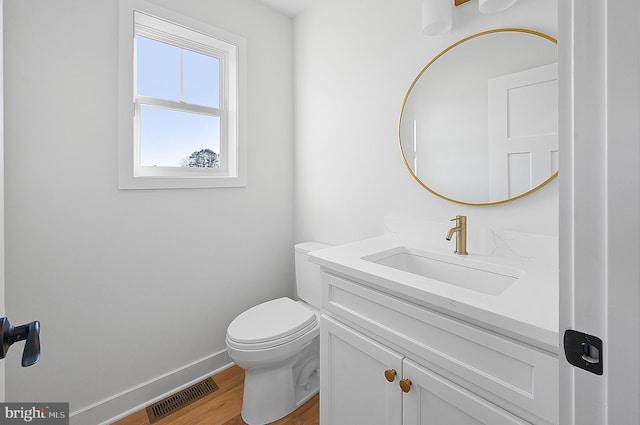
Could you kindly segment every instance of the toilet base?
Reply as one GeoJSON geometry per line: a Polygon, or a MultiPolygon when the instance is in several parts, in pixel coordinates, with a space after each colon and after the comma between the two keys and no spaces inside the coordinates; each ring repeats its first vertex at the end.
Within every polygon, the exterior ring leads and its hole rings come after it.
{"type": "Polygon", "coordinates": [[[316,394],[319,389],[319,338],[315,337],[311,344],[302,351],[299,355],[287,362],[274,367],[250,369],[245,371],[244,391],[241,416],[248,425],[264,425],[275,421],[289,414],[316,394]]]}
{"type": "Polygon", "coordinates": [[[241,416],[248,425],[262,425],[278,420],[293,411],[296,407],[294,392],[292,370],[291,365],[266,369],[266,367],[255,371],[247,370],[245,374],[244,391],[241,416]]]}

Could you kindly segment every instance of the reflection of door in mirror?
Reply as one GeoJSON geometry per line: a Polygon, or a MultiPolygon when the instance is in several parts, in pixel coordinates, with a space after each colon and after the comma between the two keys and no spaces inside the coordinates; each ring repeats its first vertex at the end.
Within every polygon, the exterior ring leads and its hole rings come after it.
{"type": "Polygon", "coordinates": [[[490,202],[510,198],[529,191],[558,171],[558,107],[557,103],[558,89],[557,64],[551,64],[491,79],[488,83],[488,121],[490,202]]]}
{"type": "Polygon", "coordinates": [[[490,205],[516,199],[542,187],[557,174],[557,77],[535,76],[544,69],[557,69],[557,48],[555,38],[527,29],[505,28],[478,33],[457,42],[433,58],[419,73],[406,94],[399,119],[398,138],[405,164],[412,175],[422,186],[434,194],[450,201],[471,205],[490,205]],[[489,99],[489,84],[501,88],[498,97],[503,104],[491,106],[495,101],[489,99]],[[504,133],[498,141],[493,140],[492,131],[499,131],[504,133]],[[490,117],[490,108],[497,110],[501,116],[490,117]],[[544,151],[548,159],[541,159],[540,150],[544,151]],[[499,161],[492,159],[499,151],[501,156],[499,161]]]}

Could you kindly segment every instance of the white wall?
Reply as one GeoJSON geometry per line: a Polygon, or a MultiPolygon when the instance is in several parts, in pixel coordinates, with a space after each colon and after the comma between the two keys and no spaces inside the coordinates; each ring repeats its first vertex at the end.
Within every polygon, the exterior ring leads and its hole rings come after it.
{"type": "Polygon", "coordinates": [[[247,38],[248,51],[248,186],[240,189],[121,191],[117,190],[117,2],[112,0],[7,0],[5,6],[6,197],[6,273],[7,311],[13,323],[41,320],[42,359],[38,365],[25,369],[18,367],[22,347],[13,347],[7,360],[7,399],[25,401],[69,401],[77,423],[90,424],[131,407],[125,397],[136,386],[135,397],[155,396],[185,382],[173,382],[171,372],[203,366],[217,367],[224,359],[226,325],[245,308],[267,299],[293,294],[293,204],[292,21],[252,0],[154,0],[157,4],[247,38]]]}
{"type": "MultiPolygon", "coordinates": [[[[441,221],[447,220],[458,214],[469,215],[469,226],[485,226],[554,235],[558,235],[558,179],[541,190],[518,201],[492,207],[470,207],[447,202],[430,194],[414,181],[402,162],[397,143],[397,122],[404,95],[417,74],[432,57],[451,44],[469,35],[488,29],[502,27],[526,27],[557,37],[557,0],[521,0],[511,9],[495,15],[482,15],[477,10],[477,2],[471,2],[454,10],[454,30],[445,36],[429,37],[420,34],[420,0],[375,1],[367,0],[325,0],[317,2],[294,21],[296,87],[295,104],[295,238],[299,241],[312,239],[332,243],[341,243],[381,234],[384,215],[397,215],[441,221]]],[[[474,64],[460,63],[471,72],[474,64]]]]}

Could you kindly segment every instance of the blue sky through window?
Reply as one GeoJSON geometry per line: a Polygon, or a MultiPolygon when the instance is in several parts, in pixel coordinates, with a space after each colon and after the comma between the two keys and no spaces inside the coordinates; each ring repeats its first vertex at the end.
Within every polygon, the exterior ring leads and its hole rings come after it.
{"type": "Polygon", "coordinates": [[[176,101],[180,101],[180,48],[143,37],[139,36],[136,37],[137,47],[137,94],[142,95],[176,101]]]}
{"type": "MultiPolygon", "coordinates": [[[[136,39],[137,47],[137,94],[150,97],[216,108],[220,108],[220,59],[177,47],[137,35],[136,39]]],[[[209,148],[220,155],[220,117],[143,105],[141,109],[140,124],[141,166],[158,166],[179,167],[182,159],[189,157],[194,152],[209,148]]]]}
{"type": "Polygon", "coordinates": [[[219,80],[220,60],[215,58],[187,50],[183,50],[183,56],[184,100],[189,103],[197,104],[216,108],[220,108],[219,80]]]}
{"type": "Polygon", "coordinates": [[[181,160],[190,156],[193,152],[208,149],[220,154],[220,118],[198,114],[178,111],[148,106],[141,106],[141,113],[140,137],[141,141],[141,166],[158,166],[179,167],[181,160]]]}

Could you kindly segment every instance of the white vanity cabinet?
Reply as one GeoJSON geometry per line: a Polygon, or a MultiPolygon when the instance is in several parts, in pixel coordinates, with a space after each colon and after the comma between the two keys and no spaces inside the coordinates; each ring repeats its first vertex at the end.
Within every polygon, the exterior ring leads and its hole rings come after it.
{"type": "Polygon", "coordinates": [[[402,393],[398,385],[403,366],[403,356],[384,346],[323,315],[321,319],[321,415],[321,425],[340,424],[350,424],[377,425],[400,424],[402,419],[402,393]],[[384,373],[388,370],[397,372],[392,382],[387,381],[384,373]]]}
{"type": "Polygon", "coordinates": [[[558,425],[558,360],[556,355],[385,293],[363,282],[359,282],[324,270],[322,278],[321,360],[321,425],[558,425]]]}

